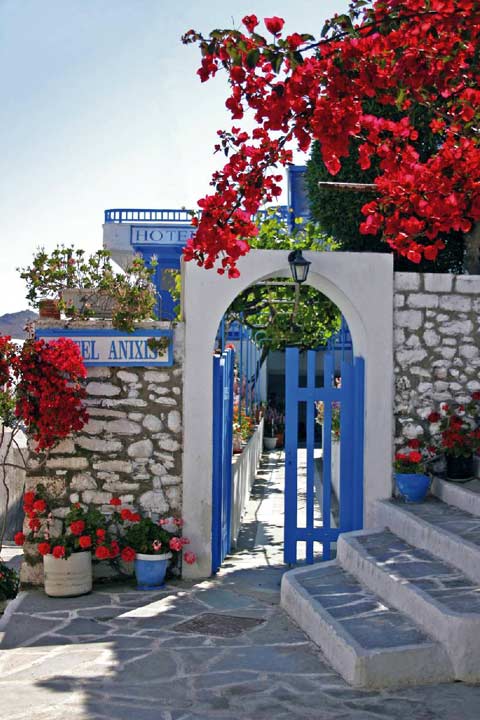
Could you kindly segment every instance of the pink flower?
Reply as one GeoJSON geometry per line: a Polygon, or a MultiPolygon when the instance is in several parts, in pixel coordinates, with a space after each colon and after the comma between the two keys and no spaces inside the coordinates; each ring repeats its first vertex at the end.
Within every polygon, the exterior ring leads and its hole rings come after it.
{"type": "Polygon", "coordinates": [[[185,552],[183,558],[184,556],[184,559],[187,564],[191,564],[195,563],[197,558],[196,557],[195,553],[191,552],[185,552]]]}
{"type": "Polygon", "coordinates": [[[154,551],[158,552],[161,548],[162,547],[162,543],[158,540],[154,540],[152,544],[154,551]]]}
{"type": "Polygon", "coordinates": [[[182,545],[182,547],[186,545],[190,544],[190,539],[185,537],[184,537],[179,538],[179,539],[182,545]]]}
{"type": "Polygon", "coordinates": [[[170,539],[169,544],[170,549],[175,551],[179,551],[181,550],[183,546],[181,541],[179,537],[174,537],[170,539]]]}

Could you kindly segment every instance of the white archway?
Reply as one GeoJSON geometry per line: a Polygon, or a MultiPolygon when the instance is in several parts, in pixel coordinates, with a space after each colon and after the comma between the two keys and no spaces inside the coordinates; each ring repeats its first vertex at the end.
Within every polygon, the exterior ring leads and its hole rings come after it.
{"type": "MultiPolygon", "coordinates": [[[[270,277],[290,276],[287,251],[269,250],[253,250],[238,262],[240,277],[234,280],[200,268],[190,262],[183,265],[183,312],[185,325],[184,398],[183,513],[186,531],[198,556],[198,563],[184,568],[185,577],[208,577],[211,573],[212,471],[212,355],[216,334],[223,315],[236,296],[249,286],[270,277]]],[[[321,253],[304,251],[304,255],[311,263],[308,283],[330,298],[345,316],[352,336],[355,355],[364,357],[366,368],[365,407],[365,472],[364,495],[366,528],[374,521],[372,504],[375,499],[391,497],[392,487],[393,398],[393,259],[391,255],[370,253],[321,253]]]]}

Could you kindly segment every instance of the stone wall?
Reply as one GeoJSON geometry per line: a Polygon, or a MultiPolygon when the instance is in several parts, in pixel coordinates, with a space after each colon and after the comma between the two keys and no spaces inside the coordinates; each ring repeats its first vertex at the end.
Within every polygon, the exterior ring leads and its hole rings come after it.
{"type": "Polygon", "coordinates": [[[460,276],[442,274],[395,273],[394,314],[395,418],[396,422],[395,435],[396,445],[402,444],[405,438],[416,436],[430,411],[443,401],[455,400],[465,403],[470,397],[472,392],[480,390],[479,370],[480,366],[480,276],[460,276]]]}
{"type": "MultiPolygon", "coordinates": [[[[111,512],[110,499],[115,496],[121,498],[124,506],[163,516],[173,513],[180,516],[182,509],[182,396],[183,376],[183,325],[175,330],[174,345],[174,363],[172,367],[151,368],[133,367],[88,367],[86,403],[90,419],[81,432],[61,442],[53,451],[45,466],[37,467],[27,479],[27,489],[35,488],[38,483],[46,484],[50,493],[62,501],[62,506],[53,512],[60,518],[67,512],[70,503],[75,502],[96,506],[107,513],[111,512]]],[[[38,557],[33,553],[29,559],[37,568],[22,568],[22,579],[26,582],[41,582],[38,557]]]]}

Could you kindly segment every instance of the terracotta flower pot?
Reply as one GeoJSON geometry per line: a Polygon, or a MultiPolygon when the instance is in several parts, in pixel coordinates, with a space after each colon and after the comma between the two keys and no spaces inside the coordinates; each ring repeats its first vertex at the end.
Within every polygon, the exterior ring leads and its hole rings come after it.
{"type": "Polygon", "coordinates": [[[44,299],[39,301],[39,314],[40,318],[60,319],[60,312],[58,300],[50,299],[44,299]]]}
{"type": "Polygon", "coordinates": [[[45,555],[43,559],[44,567],[44,584],[45,592],[48,596],[55,597],[71,597],[89,593],[92,589],[92,563],[90,550],[85,552],[73,553],[67,559],[61,558],[56,558],[51,554],[45,555]]]}

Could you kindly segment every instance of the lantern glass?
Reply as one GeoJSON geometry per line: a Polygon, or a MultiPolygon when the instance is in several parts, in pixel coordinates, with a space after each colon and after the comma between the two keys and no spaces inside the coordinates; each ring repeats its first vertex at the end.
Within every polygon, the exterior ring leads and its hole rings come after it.
{"type": "Polygon", "coordinates": [[[309,267],[311,263],[304,258],[301,250],[294,250],[289,254],[288,259],[293,279],[295,283],[301,284],[306,281],[307,277],[308,277],[309,267]]]}

